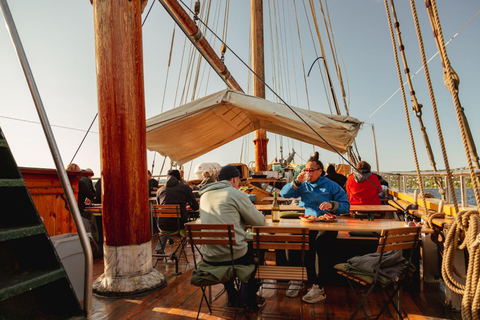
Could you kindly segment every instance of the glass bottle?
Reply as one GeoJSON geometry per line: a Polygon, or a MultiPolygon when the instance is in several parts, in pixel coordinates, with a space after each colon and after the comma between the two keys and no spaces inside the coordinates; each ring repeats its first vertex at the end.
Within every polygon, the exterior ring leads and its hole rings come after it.
{"type": "Polygon", "coordinates": [[[277,198],[277,192],[274,192],[274,200],[272,206],[271,212],[272,216],[272,221],[275,222],[280,222],[280,209],[277,198]]]}

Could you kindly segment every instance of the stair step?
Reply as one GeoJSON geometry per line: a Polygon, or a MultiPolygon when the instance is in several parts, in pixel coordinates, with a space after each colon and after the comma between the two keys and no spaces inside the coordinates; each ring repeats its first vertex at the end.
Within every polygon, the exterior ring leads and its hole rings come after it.
{"type": "Polygon", "coordinates": [[[31,272],[25,275],[18,276],[2,282],[0,285],[0,301],[16,296],[44,285],[55,281],[64,277],[66,277],[66,273],[63,268],[58,268],[60,269],[55,269],[36,271],[31,272]]]}
{"type": "Polygon", "coordinates": [[[0,187],[26,187],[25,183],[23,179],[0,179],[0,187]]]}
{"type": "Polygon", "coordinates": [[[37,225],[35,226],[23,227],[19,227],[7,229],[0,229],[0,241],[5,241],[22,238],[36,235],[40,234],[45,233],[45,229],[43,225],[37,225]]]}

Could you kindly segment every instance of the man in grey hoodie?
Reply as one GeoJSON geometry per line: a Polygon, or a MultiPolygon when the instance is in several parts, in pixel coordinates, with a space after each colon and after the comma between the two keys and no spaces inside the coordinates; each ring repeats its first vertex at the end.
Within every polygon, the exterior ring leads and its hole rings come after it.
{"type": "MultiPolygon", "coordinates": [[[[265,217],[254,206],[247,195],[238,189],[240,181],[240,173],[235,166],[227,165],[222,168],[218,176],[218,181],[205,186],[199,191],[200,199],[200,218],[202,223],[211,224],[233,224],[236,238],[236,244],[234,247],[234,264],[250,265],[255,263],[253,251],[249,249],[246,239],[245,225],[249,224],[253,226],[265,226],[265,217]]],[[[201,249],[205,262],[218,266],[231,264],[230,253],[228,246],[219,246],[203,245],[201,249]]],[[[258,286],[253,272],[249,280],[247,286],[247,296],[245,302],[250,310],[253,311],[264,305],[264,300],[260,301],[256,294],[258,286]]],[[[238,294],[234,287],[233,280],[223,283],[228,294],[229,306],[235,306],[238,294]]]]}

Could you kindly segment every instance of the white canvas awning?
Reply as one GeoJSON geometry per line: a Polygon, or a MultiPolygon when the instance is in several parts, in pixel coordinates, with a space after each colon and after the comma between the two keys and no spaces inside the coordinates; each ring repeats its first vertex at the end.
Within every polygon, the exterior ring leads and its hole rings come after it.
{"type": "MultiPolygon", "coordinates": [[[[148,151],[156,151],[181,165],[257,129],[263,129],[270,132],[289,137],[332,151],[330,147],[309,128],[285,105],[272,102],[227,89],[201,98],[148,119],[146,125],[146,138],[148,151]]],[[[360,127],[360,121],[352,117],[344,116],[328,115],[295,107],[295,111],[330,144],[343,154],[356,136],[360,127]]]]}

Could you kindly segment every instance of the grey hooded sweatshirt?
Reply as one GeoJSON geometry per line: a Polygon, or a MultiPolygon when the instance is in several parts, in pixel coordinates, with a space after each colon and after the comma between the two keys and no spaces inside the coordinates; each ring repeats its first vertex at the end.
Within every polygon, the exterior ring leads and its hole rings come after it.
{"type": "MultiPolygon", "coordinates": [[[[245,224],[249,224],[253,226],[265,226],[265,218],[262,213],[257,210],[246,194],[232,187],[229,181],[224,180],[206,185],[199,191],[200,199],[200,218],[202,223],[209,224],[233,224],[236,238],[236,244],[234,247],[234,259],[240,258],[246,254],[248,250],[245,235],[245,224]]],[[[221,246],[203,245],[201,250],[206,261],[221,262],[230,260],[229,246],[221,246]]]]}

